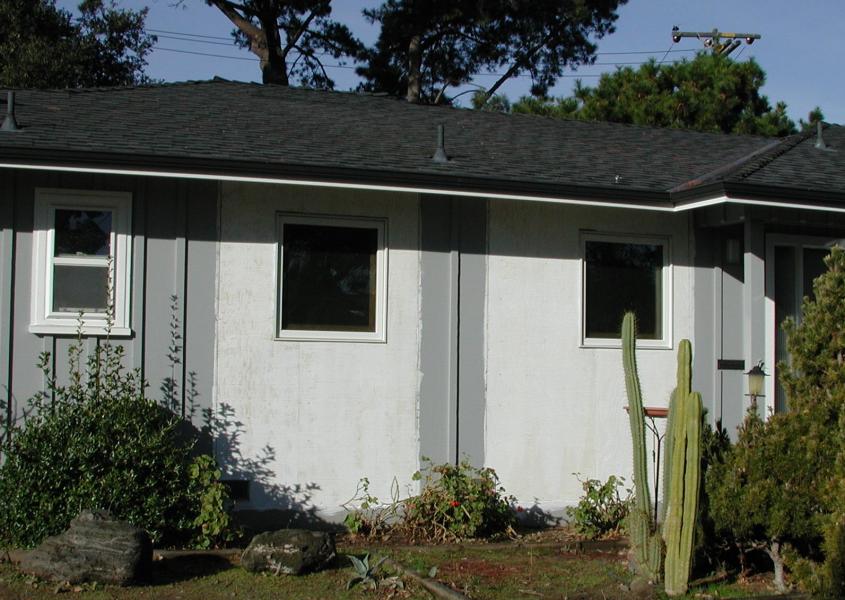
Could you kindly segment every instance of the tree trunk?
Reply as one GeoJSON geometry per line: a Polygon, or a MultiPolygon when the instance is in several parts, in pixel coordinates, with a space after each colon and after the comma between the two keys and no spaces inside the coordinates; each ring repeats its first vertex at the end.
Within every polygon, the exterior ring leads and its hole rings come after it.
{"type": "Polygon", "coordinates": [[[780,551],[780,541],[772,541],[766,551],[773,562],[774,566],[774,577],[773,581],[776,588],[779,593],[783,593],[786,592],[786,586],[784,580],[784,561],[780,551]]]}
{"type": "Polygon", "coordinates": [[[266,59],[261,61],[262,75],[262,80],[264,84],[270,84],[289,85],[289,81],[285,54],[282,52],[280,34],[273,14],[263,14],[260,19],[266,50],[266,59]]]}
{"type": "Polygon", "coordinates": [[[422,61],[421,50],[421,36],[417,34],[411,37],[408,48],[408,85],[406,95],[406,101],[413,103],[419,103],[421,94],[421,65],[422,61]]]}

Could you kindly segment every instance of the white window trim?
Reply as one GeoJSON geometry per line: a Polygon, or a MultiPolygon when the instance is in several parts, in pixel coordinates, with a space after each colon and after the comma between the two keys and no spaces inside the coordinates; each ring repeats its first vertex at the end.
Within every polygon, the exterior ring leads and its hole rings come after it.
{"type": "Polygon", "coordinates": [[[277,245],[276,291],[277,295],[276,308],[276,340],[300,341],[353,342],[386,343],[387,339],[386,333],[387,311],[387,278],[388,262],[387,239],[387,218],[359,217],[279,212],[276,219],[277,245]],[[284,224],[295,224],[376,229],[378,233],[378,242],[376,254],[376,287],[375,300],[376,304],[375,327],[374,332],[315,330],[304,330],[282,329],[282,320],[284,229],[284,224]]]}
{"type": "Polygon", "coordinates": [[[673,349],[673,335],[672,331],[673,317],[673,285],[671,251],[671,240],[669,236],[665,236],[587,232],[581,232],[580,248],[581,274],[580,319],[581,342],[580,347],[585,348],[621,348],[621,339],[609,338],[591,338],[586,336],[586,307],[587,303],[586,292],[586,243],[592,241],[600,241],[618,243],[645,244],[662,245],[664,249],[663,258],[662,305],[663,309],[662,320],[662,338],[654,340],[638,339],[636,344],[638,348],[649,349],[673,349]]]}
{"type": "MultiPolygon", "coordinates": [[[[73,335],[80,331],[78,316],[65,313],[53,312],[52,266],[54,262],[53,251],[55,232],[55,209],[76,209],[107,210],[112,212],[111,257],[112,302],[114,309],[112,328],[107,329],[107,315],[103,313],[87,313],[82,316],[81,331],[83,335],[124,337],[132,335],[130,323],[131,239],[131,218],[132,194],[126,192],[55,189],[38,188],[35,192],[35,204],[33,238],[33,266],[30,332],[35,334],[52,335],[73,335]]],[[[73,258],[73,264],[82,265],[87,259],[73,258]]],[[[89,259],[92,264],[102,264],[102,258],[89,259]]]]}

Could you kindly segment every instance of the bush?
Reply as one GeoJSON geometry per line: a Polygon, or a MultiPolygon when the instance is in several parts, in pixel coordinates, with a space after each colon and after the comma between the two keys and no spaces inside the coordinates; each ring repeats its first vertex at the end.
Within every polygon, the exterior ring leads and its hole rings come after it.
{"type": "Polygon", "coordinates": [[[571,523],[577,533],[591,539],[595,539],[612,534],[619,533],[622,529],[623,523],[629,512],[631,504],[631,491],[627,490],[625,499],[620,494],[620,488],[624,489],[624,478],[611,475],[604,483],[596,479],[581,479],[578,474],[574,474],[581,484],[585,493],[577,505],[566,509],[567,516],[571,519],[571,523]]]}
{"type": "Polygon", "coordinates": [[[515,499],[505,495],[505,490],[500,485],[494,470],[489,468],[476,469],[465,460],[458,464],[433,465],[429,462],[426,467],[414,474],[414,479],[423,481],[421,495],[404,501],[404,515],[402,525],[411,539],[437,542],[452,541],[469,538],[483,537],[511,532],[516,520],[511,506],[515,499]]]}
{"type": "Polygon", "coordinates": [[[845,467],[845,249],[834,248],[825,260],[828,270],[813,282],[814,299],[805,298],[802,308],[802,319],[800,324],[789,318],[784,324],[791,363],[778,365],[790,410],[804,426],[802,443],[812,461],[803,468],[817,468],[814,489],[822,505],[816,522],[824,539],[821,548],[824,559],[820,565],[811,556],[797,552],[797,563],[803,561],[800,579],[805,586],[819,596],[845,598],[845,467]]]}
{"type": "Polygon", "coordinates": [[[81,339],[70,349],[70,383],[66,386],[57,385],[49,369],[49,355],[43,354],[39,365],[49,383],[48,392],[30,399],[24,426],[14,428],[3,449],[7,459],[0,469],[0,545],[32,547],[47,536],[62,532],[82,509],[100,509],[147,530],[155,543],[167,545],[193,543],[208,547],[227,535],[226,491],[218,479],[219,474],[211,456],[195,456],[193,450],[197,435],[186,422],[144,395],[145,387],[138,372],[123,370],[123,348],[104,341],[83,362],[81,339]]]}
{"type": "Polygon", "coordinates": [[[776,414],[764,423],[754,411],[748,414],[740,430],[737,442],[725,456],[724,462],[712,465],[705,481],[710,503],[710,513],[718,530],[724,531],[735,540],[743,551],[758,549],[767,552],[775,567],[775,585],[781,590],[785,589],[783,574],[785,545],[806,549],[817,547],[819,540],[819,516],[822,504],[818,488],[818,472],[824,468],[819,455],[808,451],[804,441],[807,431],[805,424],[796,414],[776,414]]]}

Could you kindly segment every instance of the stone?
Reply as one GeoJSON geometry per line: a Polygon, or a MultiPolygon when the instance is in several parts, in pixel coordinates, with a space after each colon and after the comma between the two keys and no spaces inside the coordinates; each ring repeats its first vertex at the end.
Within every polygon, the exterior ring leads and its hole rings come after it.
{"type": "Polygon", "coordinates": [[[241,559],[241,567],[252,572],[269,572],[275,574],[299,575],[321,569],[333,560],[336,554],[334,537],[331,533],[294,529],[285,529],[256,535],[244,552],[241,559]]]}
{"type": "Polygon", "coordinates": [[[35,549],[21,556],[19,568],[23,571],[51,581],[74,584],[92,582],[123,586],[149,579],[152,563],[152,546],[149,536],[145,531],[126,522],[113,519],[107,512],[82,511],[71,523],[69,529],[58,535],[47,538],[35,549]]]}

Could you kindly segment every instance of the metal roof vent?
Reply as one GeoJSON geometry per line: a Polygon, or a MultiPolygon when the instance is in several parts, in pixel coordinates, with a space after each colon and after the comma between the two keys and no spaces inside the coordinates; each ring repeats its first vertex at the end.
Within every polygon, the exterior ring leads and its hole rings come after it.
{"type": "Polygon", "coordinates": [[[817,137],[815,145],[815,148],[820,150],[833,151],[833,148],[830,148],[825,142],[823,138],[823,124],[820,120],[817,124],[817,137]]]}
{"type": "Polygon", "coordinates": [[[6,115],[0,128],[0,131],[9,132],[14,132],[20,129],[15,117],[15,106],[14,104],[15,96],[14,92],[9,91],[7,94],[7,108],[6,115]]]}
{"type": "Polygon", "coordinates": [[[437,145],[436,150],[432,158],[433,162],[444,164],[449,162],[449,158],[446,153],[445,148],[445,128],[443,124],[439,124],[437,130],[437,145]]]}

